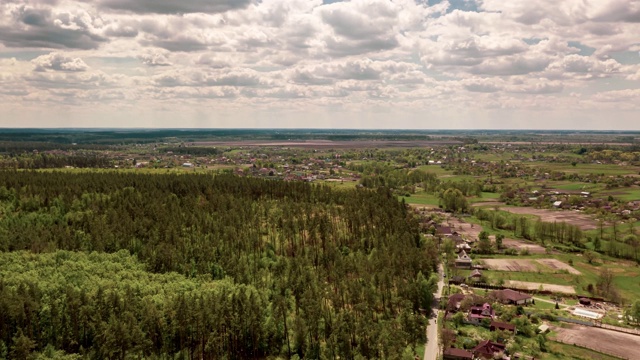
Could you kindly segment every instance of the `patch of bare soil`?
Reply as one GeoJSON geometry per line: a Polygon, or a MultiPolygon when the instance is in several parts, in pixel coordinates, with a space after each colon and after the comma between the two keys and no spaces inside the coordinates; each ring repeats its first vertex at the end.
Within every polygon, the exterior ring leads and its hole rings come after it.
{"type": "Polygon", "coordinates": [[[525,259],[483,259],[484,264],[491,270],[509,271],[526,272],[536,272],[538,269],[537,264],[533,260],[525,259]]]}
{"type": "Polygon", "coordinates": [[[537,259],[538,262],[554,270],[565,270],[569,272],[571,274],[579,275],[582,273],[571,266],[563,262],[556,259],[537,259]]]}
{"type": "Polygon", "coordinates": [[[607,354],[613,355],[625,359],[640,359],[640,336],[629,334],[593,327],[574,325],[567,325],[567,327],[557,327],[553,326],[551,330],[556,331],[555,340],[565,343],[578,345],[607,354]]]}
{"type": "Polygon", "coordinates": [[[476,224],[472,224],[451,216],[447,219],[446,223],[454,230],[460,234],[465,235],[469,238],[477,239],[479,234],[483,230],[482,226],[476,224]]]}
{"type": "Polygon", "coordinates": [[[575,290],[572,286],[568,286],[552,284],[541,283],[533,282],[527,282],[521,281],[509,280],[505,282],[505,286],[510,287],[517,289],[538,290],[542,285],[542,290],[547,291],[569,294],[576,294],[575,290]]]}
{"type": "Polygon", "coordinates": [[[519,252],[526,249],[531,254],[546,254],[546,249],[539,245],[529,242],[515,239],[505,238],[503,241],[503,246],[507,248],[511,248],[515,249],[519,252]]]}
{"type": "MultiPolygon", "coordinates": [[[[591,230],[597,228],[597,222],[590,217],[579,212],[567,210],[559,210],[539,209],[528,207],[501,207],[500,210],[501,210],[516,214],[528,215],[534,215],[539,217],[542,221],[551,222],[565,222],[579,227],[583,230],[591,230]]],[[[479,206],[480,202],[472,205],[475,206],[479,206]]]]}

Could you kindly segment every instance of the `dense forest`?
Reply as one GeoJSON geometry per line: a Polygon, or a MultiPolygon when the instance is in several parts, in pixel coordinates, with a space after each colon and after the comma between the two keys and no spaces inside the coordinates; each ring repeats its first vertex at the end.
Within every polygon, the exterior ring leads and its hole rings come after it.
{"type": "Polygon", "coordinates": [[[400,358],[413,355],[412,347],[424,342],[425,309],[429,308],[436,280],[432,275],[437,263],[435,245],[419,236],[418,221],[386,188],[341,190],[299,182],[288,182],[205,174],[137,174],[120,172],[82,173],[18,171],[0,171],[0,358],[29,358],[33,352],[61,358],[83,357],[99,359],[156,358],[223,359],[294,357],[314,359],[400,358]]]}

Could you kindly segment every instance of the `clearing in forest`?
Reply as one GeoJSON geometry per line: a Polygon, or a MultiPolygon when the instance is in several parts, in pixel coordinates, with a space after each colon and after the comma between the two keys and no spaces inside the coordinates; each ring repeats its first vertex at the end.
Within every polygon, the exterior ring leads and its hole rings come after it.
{"type": "Polygon", "coordinates": [[[575,288],[571,286],[550,284],[545,283],[529,282],[510,280],[505,281],[505,286],[510,287],[515,289],[532,290],[539,290],[542,286],[542,290],[545,291],[555,292],[569,294],[576,294],[575,288]]]}

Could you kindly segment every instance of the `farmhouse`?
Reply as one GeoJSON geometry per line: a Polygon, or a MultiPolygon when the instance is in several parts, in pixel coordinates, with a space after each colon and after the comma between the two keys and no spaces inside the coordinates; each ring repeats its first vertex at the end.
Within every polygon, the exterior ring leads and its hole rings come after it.
{"type": "Polygon", "coordinates": [[[474,348],[472,350],[473,354],[477,357],[484,359],[494,359],[495,354],[500,353],[504,353],[506,346],[503,344],[495,342],[489,340],[485,340],[480,343],[474,348]]]}
{"type": "Polygon", "coordinates": [[[444,350],[443,355],[443,359],[446,360],[468,360],[466,359],[472,360],[473,358],[473,353],[467,351],[462,349],[453,348],[449,348],[444,350]]]}
{"type": "Polygon", "coordinates": [[[462,251],[470,251],[471,249],[471,247],[466,242],[462,242],[461,244],[456,245],[457,252],[462,251]]]}
{"type": "Polygon", "coordinates": [[[455,266],[459,268],[471,268],[472,262],[471,258],[470,258],[464,250],[462,250],[459,254],[457,259],[455,261],[455,266]]]}
{"type": "Polygon", "coordinates": [[[459,310],[461,301],[465,298],[464,294],[457,293],[459,294],[454,294],[448,297],[447,308],[446,310],[449,312],[456,312],[459,310]]]}
{"type": "Polygon", "coordinates": [[[486,319],[491,320],[495,317],[495,313],[490,304],[486,303],[481,306],[471,306],[467,320],[471,323],[477,325],[481,324],[482,320],[486,319]]]}
{"type": "Polygon", "coordinates": [[[529,295],[515,291],[511,289],[505,289],[503,290],[497,290],[492,292],[488,295],[505,304],[520,305],[529,303],[533,298],[529,295]]]}
{"type": "Polygon", "coordinates": [[[473,270],[468,278],[473,280],[476,281],[480,280],[482,277],[482,273],[480,270],[476,269],[474,270],[473,270]]]}
{"type": "Polygon", "coordinates": [[[512,324],[495,321],[492,321],[490,325],[490,331],[497,331],[495,330],[507,331],[511,332],[516,335],[516,326],[512,324]]]}

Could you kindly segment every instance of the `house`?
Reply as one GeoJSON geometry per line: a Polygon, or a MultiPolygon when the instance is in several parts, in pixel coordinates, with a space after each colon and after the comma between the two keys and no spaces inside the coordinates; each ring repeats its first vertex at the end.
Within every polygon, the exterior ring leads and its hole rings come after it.
{"type": "Polygon", "coordinates": [[[559,208],[562,204],[562,201],[557,201],[553,202],[553,207],[559,208]]]}
{"type": "Polygon", "coordinates": [[[471,258],[470,258],[464,250],[463,250],[458,254],[458,258],[455,261],[455,266],[459,268],[471,268],[472,262],[471,258]]]}
{"type": "Polygon", "coordinates": [[[465,242],[463,238],[458,234],[454,234],[450,236],[450,239],[453,241],[457,248],[458,245],[465,244],[465,242]]]}
{"type": "Polygon", "coordinates": [[[531,296],[511,289],[506,289],[502,290],[498,290],[491,293],[489,295],[504,304],[518,305],[522,305],[531,302],[532,298],[531,296]]]}
{"type": "Polygon", "coordinates": [[[508,323],[500,322],[496,321],[492,321],[490,325],[490,331],[497,331],[495,330],[507,331],[511,332],[515,335],[517,330],[515,325],[508,323]]]}
{"type": "Polygon", "coordinates": [[[469,311],[467,318],[469,322],[475,325],[480,325],[484,319],[492,320],[495,316],[495,312],[490,304],[486,303],[480,306],[472,306],[469,311]]]}
{"type": "Polygon", "coordinates": [[[464,283],[465,282],[465,278],[462,276],[454,276],[449,279],[449,284],[459,285],[464,283]]]}
{"type": "Polygon", "coordinates": [[[491,341],[490,340],[486,340],[479,343],[476,347],[472,349],[473,355],[482,359],[494,359],[495,354],[500,353],[504,353],[506,346],[500,343],[491,341]]]}
{"type": "Polygon", "coordinates": [[[462,243],[457,245],[456,246],[457,252],[463,251],[464,250],[466,252],[471,250],[471,247],[465,242],[462,243]]]}
{"type": "Polygon", "coordinates": [[[194,166],[193,163],[189,162],[186,162],[181,165],[184,167],[192,167],[194,166]]]}
{"type": "Polygon", "coordinates": [[[444,350],[443,355],[443,359],[446,360],[468,360],[466,359],[472,360],[473,358],[473,353],[470,352],[462,349],[453,348],[449,348],[444,350]]]}
{"type": "Polygon", "coordinates": [[[453,233],[451,227],[447,226],[438,226],[436,229],[436,235],[443,236],[451,236],[453,233]]]}
{"type": "Polygon", "coordinates": [[[482,272],[478,269],[474,269],[476,270],[473,270],[468,278],[473,280],[475,281],[479,281],[482,277],[482,272]]]}
{"type": "Polygon", "coordinates": [[[450,296],[449,296],[446,310],[449,312],[456,312],[460,309],[460,304],[465,297],[465,295],[463,294],[457,293],[459,294],[454,294],[450,296]]]}

